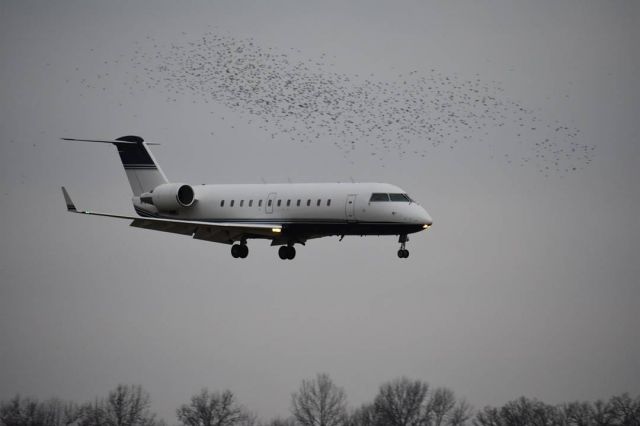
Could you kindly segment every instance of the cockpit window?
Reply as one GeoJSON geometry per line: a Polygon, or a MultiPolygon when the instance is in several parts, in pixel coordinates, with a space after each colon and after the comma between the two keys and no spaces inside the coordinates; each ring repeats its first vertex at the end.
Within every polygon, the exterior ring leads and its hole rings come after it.
{"type": "Polygon", "coordinates": [[[370,202],[386,201],[389,201],[389,195],[385,193],[374,193],[371,195],[370,202]]]}
{"type": "Polygon", "coordinates": [[[407,194],[391,193],[390,195],[389,193],[390,199],[391,201],[410,202],[412,202],[412,200],[407,194]]]}

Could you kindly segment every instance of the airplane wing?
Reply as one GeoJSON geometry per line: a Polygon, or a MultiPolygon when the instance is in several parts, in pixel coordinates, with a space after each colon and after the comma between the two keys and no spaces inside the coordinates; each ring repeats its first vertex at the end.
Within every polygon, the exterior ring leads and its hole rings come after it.
{"type": "Polygon", "coordinates": [[[155,218],[144,218],[133,216],[78,210],[69,195],[65,187],[61,187],[68,211],[81,214],[131,220],[130,226],[147,229],[192,236],[197,239],[230,244],[242,237],[267,238],[277,238],[283,230],[281,225],[255,223],[243,224],[218,222],[196,221],[155,218]]]}

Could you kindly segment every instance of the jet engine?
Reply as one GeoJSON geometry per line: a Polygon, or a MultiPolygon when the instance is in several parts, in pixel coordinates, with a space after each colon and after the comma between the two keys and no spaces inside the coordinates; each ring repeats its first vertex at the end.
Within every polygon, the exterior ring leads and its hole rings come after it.
{"type": "Polygon", "coordinates": [[[190,185],[177,183],[166,183],[158,186],[151,192],[150,196],[152,204],[160,211],[174,211],[183,208],[187,208],[193,206],[197,200],[196,201],[194,190],[190,185]]]}

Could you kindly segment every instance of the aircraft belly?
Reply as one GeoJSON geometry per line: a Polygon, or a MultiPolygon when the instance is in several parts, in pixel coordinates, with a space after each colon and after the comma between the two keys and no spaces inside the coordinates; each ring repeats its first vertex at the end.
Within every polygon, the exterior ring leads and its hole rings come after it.
{"type": "Polygon", "coordinates": [[[346,223],[295,223],[283,224],[283,234],[287,235],[308,236],[306,238],[336,235],[394,235],[414,233],[423,230],[423,226],[419,224],[383,223],[350,222],[346,223]]]}

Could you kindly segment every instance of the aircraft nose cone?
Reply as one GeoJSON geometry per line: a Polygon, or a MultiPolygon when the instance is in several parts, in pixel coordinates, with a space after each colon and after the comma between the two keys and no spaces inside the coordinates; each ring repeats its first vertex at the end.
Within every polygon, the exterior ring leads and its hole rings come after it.
{"type": "Polygon", "coordinates": [[[422,209],[421,216],[422,222],[425,226],[425,229],[430,226],[432,225],[433,221],[431,217],[428,212],[424,209],[422,209]]]}
{"type": "Polygon", "coordinates": [[[431,217],[427,211],[421,206],[417,205],[413,205],[411,211],[406,218],[410,223],[422,225],[425,230],[432,225],[433,221],[431,217]]]}

